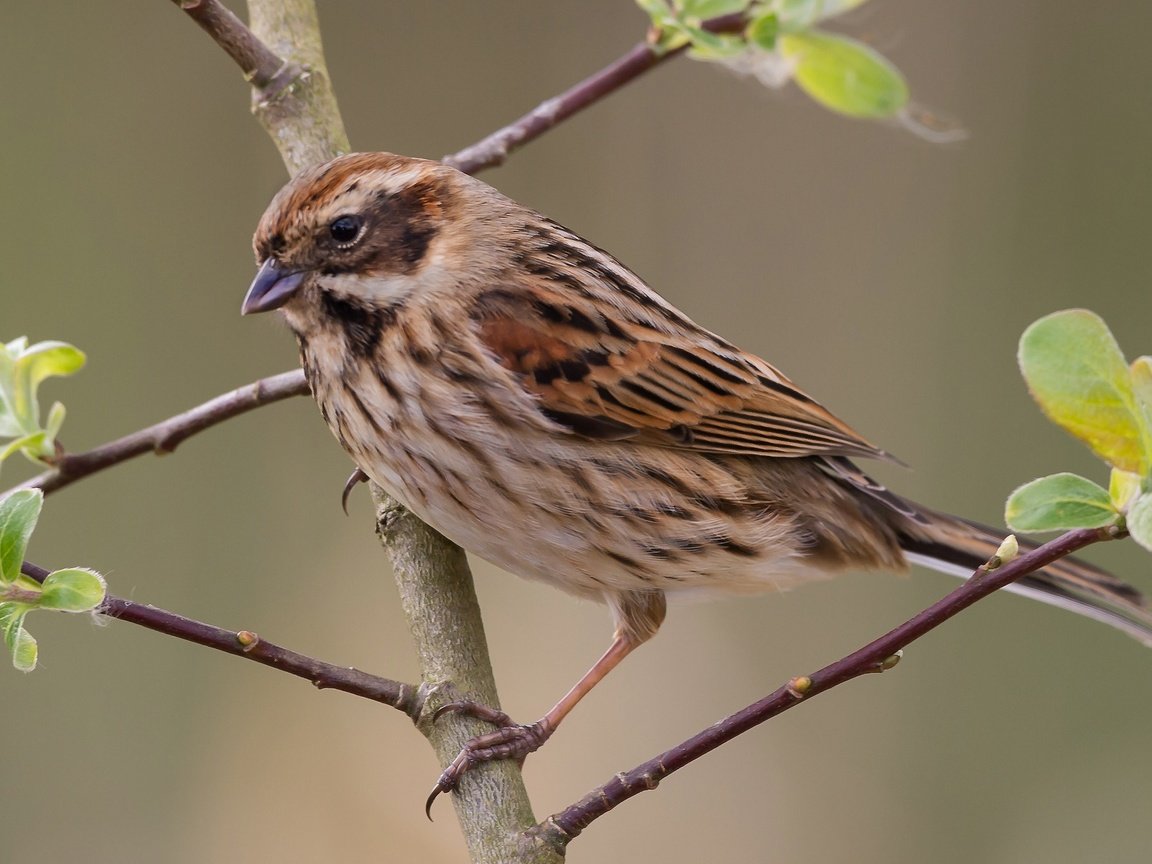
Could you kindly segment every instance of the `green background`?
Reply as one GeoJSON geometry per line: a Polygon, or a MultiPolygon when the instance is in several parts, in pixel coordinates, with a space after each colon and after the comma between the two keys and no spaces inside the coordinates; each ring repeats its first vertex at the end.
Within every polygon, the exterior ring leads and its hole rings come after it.
{"type": "MultiPolygon", "coordinates": [[[[1048,2],[874,0],[839,28],[880,48],[907,74],[917,104],[956,119],[970,134],[962,144],[931,145],[892,125],[849,121],[818,108],[793,88],[773,92],[714,68],[678,59],[540,140],[485,179],[610,249],[701,323],[770,360],[915,471],[878,466],[877,475],[916,500],[997,524],[1008,491],[1037,475],[1067,469],[1106,479],[1080,446],[1046,423],[1026,395],[1013,361],[1018,333],[1042,313],[1083,304],[1105,316],[1130,355],[1150,351],[1152,79],[1152,5],[1110,1],[1063,12],[1048,2]]],[[[272,318],[240,319],[239,302],[254,271],[248,237],[284,172],[272,145],[247,111],[247,90],[226,57],[170,2],[8,3],[0,19],[0,338],[68,339],[89,352],[89,368],[42,390],[69,405],[63,441],[82,450],[296,363],[291,336],[272,318]]],[[[599,821],[570,848],[571,861],[1018,862],[1147,861],[1151,773],[1152,653],[1109,629],[1014,597],[988,600],[912,647],[894,672],[852,683],[747,735],[599,821]]],[[[449,805],[428,825],[419,808],[439,766],[401,714],[126,625],[41,613],[28,622],[41,643],[41,669],[28,677],[0,667],[0,860],[6,862],[461,861],[465,854],[449,805]]],[[[322,658],[412,680],[416,666],[362,490],[345,518],[338,497],[350,465],[307,400],[262,409],[185,443],[174,456],[139,460],[50,497],[29,554],[44,567],[96,566],[116,593],[265,637],[322,658]]],[[[778,686],[861,645],[954,587],[946,577],[918,572],[911,578],[857,574],[787,594],[675,606],[662,632],[598,689],[525,769],[539,817],[778,686]]],[[[644,18],[630,2],[343,3],[321,7],[330,66],[354,146],[436,157],[466,145],[616,57],[644,34],[644,18]]],[[[525,721],[539,716],[608,643],[605,610],[475,563],[504,708],[525,721]]],[[[1152,591],[1150,559],[1133,549],[1103,548],[1090,556],[1152,591]]],[[[5,485],[27,475],[14,461],[4,466],[5,485]]]]}

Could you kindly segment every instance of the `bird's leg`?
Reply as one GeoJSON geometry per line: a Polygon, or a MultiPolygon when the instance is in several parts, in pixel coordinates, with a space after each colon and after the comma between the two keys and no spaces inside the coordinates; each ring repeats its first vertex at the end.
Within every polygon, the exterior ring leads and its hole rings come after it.
{"type": "Polygon", "coordinates": [[[503,712],[469,700],[455,701],[441,706],[433,716],[433,722],[446,712],[464,713],[498,726],[496,731],[471,739],[441,775],[426,802],[426,814],[430,815],[431,806],[438,796],[455,788],[461,776],[479,764],[496,759],[512,758],[521,761],[530,753],[538,749],[553,733],[559,724],[584,696],[642,642],[625,632],[618,631],[608,649],[572,688],[537,722],[530,724],[516,724],[503,712]]]}

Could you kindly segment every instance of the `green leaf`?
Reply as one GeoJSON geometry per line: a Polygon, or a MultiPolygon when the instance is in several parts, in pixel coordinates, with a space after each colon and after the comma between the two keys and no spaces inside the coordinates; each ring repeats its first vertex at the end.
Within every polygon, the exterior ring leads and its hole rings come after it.
{"type": "Polygon", "coordinates": [[[714,33],[692,25],[683,25],[682,30],[691,40],[690,54],[696,59],[705,60],[725,59],[743,53],[747,47],[742,35],[727,33],[714,33]]]}
{"type": "Polygon", "coordinates": [[[44,341],[33,345],[22,352],[18,360],[34,389],[46,378],[52,376],[68,376],[73,374],[84,366],[86,357],[84,353],[70,344],[59,341],[44,341]]]}
{"type": "Polygon", "coordinates": [[[1142,483],[1140,476],[1113,468],[1110,475],[1109,492],[1110,501],[1118,511],[1123,512],[1133,500],[1136,495],[1140,492],[1142,483]]]}
{"type": "Polygon", "coordinates": [[[1021,338],[1018,355],[1020,367],[1032,396],[1051,420],[1085,443],[1101,458],[1114,467],[1144,476],[1149,468],[1144,413],[1133,391],[1133,377],[1113,336],[1104,321],[1088,310],[1064,310],[1040,319],[1027,328],[1021,338]]]}
{"type": "MultiPolygon", "coordinates": [[[[37,387],[49,376],[67,376],[77,371],[85,364],[85,355],[73,346],[59,341],[44,341],[14,352],[15,365],[9,400],[12,412],[24,425],[26,432],[38,427],[39,412],[36,395],[37,387]]],[[[13,345],[25,340],[18,340],[8,345],[10,352],[13,345]]]]}
{"type": "Polygon", "coordinates": [[[52,572],[44,580],[42,593],[37,608],[76,613],[91,611],[103,601],[106,591],[105,580],[95,571],[83,568],[68,568],[52,572]]]}
{"type": "Polygon", "coordinates": [[[1152,551],[1152,495],[1145,494],[1133,501],[1129,508],[1126,521],[1127,529],[1134,540],[1146,549],[1152,551]]]}
{"type": "Polygon", "coordinates": [[[10,443],[0,451],[0,461],[20,449],[32,460],[50,459],[55,454],[55,437],[64,418],[63,407],[56,403],[50,412],[47,427],[41,428],[36,390],[46,377],[71,375],[85,364],[85,355],[73,346],[59,341],[47,341],[28,346],[26,338],[21,337],[6,344],[0,344],[0,437],[21,439],[20,444],[10,443]]]}
{"type": "Polygon", "coordinates": [[[43,451],[46,438],[46,431],[39,431],[19,437],[13,440],[0,450],[0,463],[18,451],[23,451],[30,454],[36,454],[43,451]]]}
{"type": "Polygon", "coordinates": [[[1092,481],[1072,473],[1060,473],[1035,480],[1020,487],[1011,494],[1006,505],[1005,520],[1011,530],[1025,532],[1038,532],[1100,527],[1118,522],[1119,514],[1113,506],[1108,491],[1092,481]]]}
{"type": "Polygon", "coordinates": [[[43,493],[37,489],[25,489],[12,492],[0,500],[0,582],[11,583],[19,576],[28,542],[36,524],[43,502],[43,493]]]}
{"type": "Polygon", "coordinates": [[[771,51],[775,50],[780,27],[778,19],[775,13],[769,13],[755,18],[750,22],[745,31],[745,38],[748,43],[766,51],[771,51]]]}
{"type": "Polygon", "coordinates": [[[1152,357],[1146,356],[1141,356],[1131,363],[1130,374],[1134,394],[1138,405],[1142,431],[1143,451],[1146,463],[1152,468],[1152,357]]]}
{"type": "Polygon", "coordinates": [[[703,20],[742,11],[750,5],[750,0],[682,0],[676,5],[685,18],[695,18],[699,20],[703,20]]]}
{"type": "Polygon", "coordinates": [[[892,116],[904,108],[908,100],[908,88],[900,72],[884,57],[866,45],[842,36],[812,30],[804,32],[782,34],[778,40],[781,53],[795,65],[793,75],[797,83],[810,97],[831,109],[850,116],[873,118],[892,116]]]}
{"type": "Polygon", "coordinates": [[[1,602],[0,607],[0,633],[10,653],[14,667],[19,671],[30,672],[35,668],[37,660],[37,642],[24,628],[23,623],[30,607],[25,604],[16,602],[1,602]]]}
{"type": "Polygon", "coordinates": [[[16,349],[22,350],[21,339],[5,344],[0,341],[0,437],[13,437],[23,434],[25,430],[15,412],[13,401],[13,394],[15,385],[16,349]]]}
{"type": "Polygon", "coordinates": [[[64,405],[58,401],[53,403],[49,410],[47,419],[44,428],[47,440],[53,441],[61,428],[66,416],[66,410],[64,405]]]}
{"type": "Polygon", "coordinates": [[[791,32],[807,29],[816,23],[846,12],[862,4],[866,0],[778,0],[774,5],[780,16],[782,28],[791,32]]]}

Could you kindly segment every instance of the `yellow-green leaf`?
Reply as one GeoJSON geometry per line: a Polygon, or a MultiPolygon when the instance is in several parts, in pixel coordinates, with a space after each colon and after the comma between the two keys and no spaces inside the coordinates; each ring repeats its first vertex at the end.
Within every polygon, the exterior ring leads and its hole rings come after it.
{"type": "Polygon", "coordinates": [[[90,611],[103,601],[106,591],[105,581],[97,572],[84,568],[69,568],[52,572],[44,580],[40,599],[36,608],[76,613],[90,611]]]}
{"type": "Polygon", "coordinates": [[[902,75],[888,60],[868,46],[849,38],[814,30],[779,35],[778,43],[781,54],[794,65],[793,75],[798,85],[812,98],[831,109],[850,116],[870,118],[889,117],[900,111],[908,102],[908,89],[902,75]]]}
{"type": "Polygon", "coordinates": [[[1113,468],[1110,475],[1109,492],[1110,500],[1116,509],[1123,512],[1141,488],[1141,479],[1139,475],[1113,468]]]}
{"type": "Polygon", "coordinates": [[[1152,551],[1152,495],[1145,495],[1139,497],[1131,504],[1126,521],[1127,529],[1134,540],[1147,549],[1152,551]]]}
{"type": "Polygon", "coordinates": [[[0,602],[0,635],[9,651],[15,668],[20,671],[29,672],[35,669],[37,659],[37,642],[24,628],[23,624],[29,608],[26,604],[15,602],[0,602]]]}
{"type": "Polygon", "coordinates": [[[1021,337],[1018,355],[1020,367],[1032,396],[1051,420],[1085,443],[1101,458],[1114,467],[1144,476],[1148,468],[1142,410],[1133,391],[1132,375],[1112,334],[1101,318],[1086,310],[1065,310],[1042,318],[1031,325],[1021,337]]]}

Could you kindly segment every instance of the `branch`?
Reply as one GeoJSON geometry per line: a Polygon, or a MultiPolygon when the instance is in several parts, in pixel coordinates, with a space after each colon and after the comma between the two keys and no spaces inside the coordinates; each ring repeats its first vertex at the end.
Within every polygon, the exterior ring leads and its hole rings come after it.
{"type": "Polygon", "coordinates": [[[172,0],[192,19],[240,66],[245,78],[255,88],[276,93],[303,73],[302,67],[283,60],[257,37],[238,17],[217,0],[172,0]]]}
{"type": "MultiPolygon", "coordinates": [[[[442,159],[444,163],[470,174],[502,164],[512,152],[530,142],[573,115],[606,97],[661,63],[683,52],[687,45],[660,53],[649,40],[637,44],[617,60],[555,97],[546,100],[514,122],[494,132],[480,141],[442,159]]],[[[703,27],[712,32],[733,32],[743,28],[745,21],[743,13],[735,13],[711,19],[703,23],[703,27]]]]}
{"type": "Polygon", "coordinates": [[[768,696],[712,726],[692,738],[629,771],[620,774],[563,811],[551,817],[529,832],[539,840],[562,848],[593,821],[640,792],[654,789],[662,779],[730,740],[810,698],[857,677],[889,668],[901,649],[982,598],[1086,546],[1124,536],[1122,529],[1108,528],[1074,530],[998,568],[982,567],[963,585],[901,625],[858,650],[808,676],[794,678],[768,696]]]}
{"type": "MultiPolygon", "coordinates": [[[[336,666],[298,653],[264,640],[250,631],[230,631],[178,615],[159,608],[108,595],[95,611],[104,616],[130,622],[154,631],[218,650],[287,672],[310,681],[319,689],[335,689],[385,704],[403,711],[415,720],[423,707],[423,698],[412,685],[377,676],[348,667],[336,666]]],[[[50,572],[25,560],[20,571],[41,584],[50,572]]]]}
{"type": "MultiPolygon", "coordinates": [[[[389,498],[373,483],[372,492],[377,508],[377,532],[394,565],[397,586],[419,659],[423,681],[431,690],[418,726],[432,744],[442,767],[450,763],[469,739],[492,730],[483,722],[457,713],[433,722],[436,707],[464,696],[485,701],[498,698],[479,607],[464,551],[389,498]]],[[[503,759],[466,774],[452,798],[474,861],[519,862],[523,864],[559,864],[564,856],[557,850],[535,842],[526,832],[536,822],[523,784],[519,763],[503,759]]]]}
{"type": "MultiPolygon", "coordinates": [[[[425,685],[442,685],[445,672],[489,704],[496,704],[497,694],[483,636],[482,618],[463,551],[386,498],[374,485],[382,543],[391,556],[394,574],[407,611],[416,595],[426,615],[410,618],[425,685]]],[[[290,174],[350,149],[340,114],[327,74],[314,0],[248,0],[253,31],[288,58],[308,67],[309,75],[271,100],[254,91],[254,111],[278,148],[290,174]]],[[[561,859],[552,849],[524,848],[523,831],[535,821],[518,765],[506,765],[478,773],[474,781],[452,798],[472,859],[477,862],[521,861],[554,864],[561,859]]],[[[446,756],[450,745],[475,732],[459,719],[433,727],[426,711],[420,729],[429,737],[445,765],[456,753],[446,756]]]]}
{"type": "Polygon", "coordinates": [[[53,468],[26,481],[15,488],[40,488],[46,495],[88,476],[137,456],[151,452],[161,456],[170,453],[183,441],[195,434],[253,409],[294,396],[307,394],[309,390],[302,371],[294,370],[260,380],[217,397],[194,408],[86,452],[67,453],[58,458],[53,468]]]}

